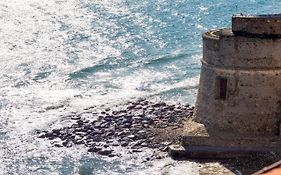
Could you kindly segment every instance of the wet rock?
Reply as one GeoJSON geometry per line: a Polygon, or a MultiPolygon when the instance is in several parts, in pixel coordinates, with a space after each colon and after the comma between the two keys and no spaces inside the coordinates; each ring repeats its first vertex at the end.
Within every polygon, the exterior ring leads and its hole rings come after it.
{"type": "Polygon", "coordinates": [[[113,116],[109,115],[107,116],[103,119],[107,122],[113,121],[112,120],[113,116]]]}
{"type": "Polygon", "coordinates": [[[46,138],[46,137],[45,133],[40,133],[38,136],[38,138],[46,138]]]}
{"type": "Polygon", "coordinates": [[[62,145],[66,147],[72,147],[72,142],[65,140],[67,141],[62,142],[62,145]]]}
{"type": "Polygon", "coordinates": [[[110,155],[113,151],[114,150],[108,149],[103,149],[105,150],[101,150],[97,152],[98,154],[106,156],[110,155]]]}
{"type": "Polygon", "coordinates": [[[110,132],[106,132],[105,135],[107,137],[113,136],[114,134],[114,132],[112,131],[108,131],[110,132]]]}
{"type": "Polygon", "coordinates": [[[147,124],[143,124],[143,127],[146,128],[150,125],[147,124]]]}
{"type": "Polygon", "coordinates": [[[102,141],[102,138],[98,135],[93,136],[92,139],[91,137],[92,141],[98,142],[102,141]]]}
{"type": "Polygon", "coordinates": [[[100,128],[100,127],[102,123],[103,122],[95,122],[94,125],[96,128],[100,128]]]}
{"type": "Polygon", "coordinates": [[[142,109],[143,108],[142,105],[138,105],[133,108],[135,109],[142,109]]]}
{"type": "Polygon", "coordinates": [[[81,118],[81,116],[80,116],[75,115],[71,117],[71,119],[76,120],[80,120],[81,118]]]}
{"type": "Polygon", "coordinates": [[[144,120],[140,122],[143,124],[147,124],[151,123],[147,120],[144,120]]]}
{"type": "MultiPolygon", "coordinates": [[[[169,127],[176,129],[183,127],[183,121],[193,114],[193,107],[186,105],[171,105],[161,102],[155,103],[142,99],[134,102],[130,102],[122,108],[118,109],[113,109],[107,108],[101,111],[88,110],[82,110],[82,112],[73,113],[70,117],[75,123],[69,127],[66,127],[58,129],[54,129],[48,132],[37,133],[39,138],[47,138],[51,140],[59,138],[62,140],[62,144],[58,145],[53,142],[54,146],[61,146],[70,147],[74,144],[83,144],[89,148],[89,152],[97,152],[106,150],[113,146],[131,147],[132,149],[139,150],[144,147],[160,149],[163,151],[167,144],[160,142],[164,142],[149,130],[155,128],[164,128],[169,127]]],[[[111,150],[111,153],[106,153],[105,155],[110,156],[114,155],[111,150]]]]}
{"type": "Polygon", "coordinates": [[[168,147],[167,146],[160,149],[160,150],[164,152],[167,152],[168,151],[168,147]]]}
{"type": "Polygon", "coordinates": [[[78,139],[80,140],[74,140],[73,143],[75,144],[79,144],[77,145],[82,144],[84,143],[84,140],[82,139],[78,139]]]}
{"type": "Polygon", "coordinates": [[[111,125],[108,124],[110,123],[104,122],[98,127],[103,128],[107,128],[111,125]]]}
{"type": "Polygon", "coordinates": [[[142,135],[147,133],[146,132],[145,130],[141,130],[136,133],[142,135]]]}
{"type": "Polygon", "coordinates": [[[87,133],[85,133],[84,130],[80,130],[74,133],[79,136],[83,136],[87,133]]]}
{"type": "Polygon", "coordinates": [[[117,132],[116,135],[120,137],[121,136],[126,134],[122,131],[121,132],[117,132]]]}
{"type": "Polygon", "coordinates": [[[125,141],[123,143],[122,141],[120,145],[123,147],[125,147],[129,145],[129,143],[125,141]]]}
{"type": "Polygon", "coordinates": [[[135,116],[131,118],[135,121],[141,121],[142,117],[140,116],[135,116]]]}
{"type": "Polygon", "coordinates": [[[149,145],[145,142],[144,142],[142,143],[141,144],[142,147],[147,147],[149,145]]]}
{"type": "Polygon", "coordinates": [[[94,146],[95,147],[91,147],[89,150],[88,148],[88,152],[97,152],[102,150],[102,147],[94,146]]]}
{"type": "Polygon", "coordinates": [[[127,109],[128,110],[130,111],[131,110],[136,106],[128,106],[127,109]]]}
{"type": "Polygon", "coordinates": [[[63,147],[63,145],[58,143],[54,144],[55,147],[63,147]]]}
{"type": "Polygon", "coordinates": [[[130,139],[135,139],[137,137],[134,135],[130,135],[126,137],[130,139]]]}
{"type": "Polygon", "coordinates": [[[133,148],[137,146],[139,146],[145,141],[143,140],[140,140],[132,142],[128,145],[133,148]]]}
{"type": "Polygon", "coordinates": [[[111,145],[114,146],[119,146],[120,145],[119,142],[115,141],[114,142],[113,141],[111,145]]]}
{"type": "Polygon", "coordinates": [[[133,124],[129,123],[125,123],[121,126],[124,128],[131,128],[131,125],[133,124]]]}
{"type": "Polygon", "coordinates": [[[133,149],[132,152],[134,153],[138,153],[143,151],[139,149],[138,149],[133,149]]]}
{"type": "Polygon", "coordinates": [[[117,155],[112,153],[106,156],[110,157],[116,157],[117,155]]]}
{"type": "Polygon", "coordinates": [[[120,113],[117,111],[113,111],[112,114],[114,115],[118,115],[120,113]]]}

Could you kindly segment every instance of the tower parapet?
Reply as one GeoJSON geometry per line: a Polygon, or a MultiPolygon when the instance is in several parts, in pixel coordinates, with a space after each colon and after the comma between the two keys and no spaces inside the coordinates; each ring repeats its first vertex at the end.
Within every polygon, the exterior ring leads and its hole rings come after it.
{"type": "Polygon", "coordinates": [[[272,37],[272,38],[281,36],[281,14],[267,15],[245,15],[241,14],[243,15],[234,15],[232,18],[232,31],[237,35],[250,35],[255,36],[272,37]]]}

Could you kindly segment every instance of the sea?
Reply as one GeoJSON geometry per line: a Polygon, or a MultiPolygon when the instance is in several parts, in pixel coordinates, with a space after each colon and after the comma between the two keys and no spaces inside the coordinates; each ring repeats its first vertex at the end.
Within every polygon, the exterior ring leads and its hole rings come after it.
{"type": "Polygon", "coordinates": [[[231,18],[233,14],[276,14],[281,12],[281,1],[277,0],[181,0],[32,0],[0,0],[0,174],[40,175],[97,174],[165,174],[158,170],[157,162],[150,165],[145,165],[139,161],[137,156],[127,156],[116,158],[107,158],[88,153],[84,147],[62,148],[53,147],[49,140],[39,139],[36,133],[41,130],[57,127],[63,127],[68,121],[63,117],[68,113],[81,110],[93,106],[99,107],[121,105],[128,101],[143,98],[151,100],[194,105],[198,87],[202,54],[202,33],[211,29],[231,27],[231,18]]]}

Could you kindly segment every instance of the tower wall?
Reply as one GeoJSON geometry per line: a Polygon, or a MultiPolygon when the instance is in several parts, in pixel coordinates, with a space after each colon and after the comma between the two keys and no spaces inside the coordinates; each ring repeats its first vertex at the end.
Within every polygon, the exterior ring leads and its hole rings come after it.
{"type": "Polygon", "coordinates": [[[195,111],[195,118],[204,124],[208,128],[217,132],[225,132],[236,133],[239,135],[280,135],[281,105],[281,39],[275,38],[270,38],[234,35],[231,29],[221,29],[203,34],[203,55],[199,89],[198,94],[195,111]]]}

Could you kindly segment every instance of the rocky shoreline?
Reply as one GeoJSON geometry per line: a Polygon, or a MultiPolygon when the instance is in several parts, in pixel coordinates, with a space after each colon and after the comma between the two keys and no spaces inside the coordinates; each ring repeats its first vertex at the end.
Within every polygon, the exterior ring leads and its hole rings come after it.
{"type": "MultiPolygon", "coordinates": [[[[60,140],[53,143],[54,146],[59,147],[71,147],[75,145],[83,145],[91,152],[110,157],[119,156],[118,148],[126,148],[127,153],[137,153],[142,151],[147,148],[159,150],[160,152],[166,151],[167,147],[171,144],[179,142],[178,137],[169,137],[170,132],[172,132],[183,128],[183,122],[192,116],[194,107],[189,105],[175,104],[167,104],[163,102],[154,102],[144,99],[137,99],[139,100],[129,102],[124,105],[116,106],[113,108],[107,108],[100,110],[95,107],[92,107],[85,109],[81,112],[73,112],[66,117],[73,119],[73,124],[62,128],[54,129],[47,131],[42,131],[38,133],[38,138],[46,138],[50,140],[60,140]],[[164,131],[169,131],[169,134],[164,131]]],[[[154,156],[157,159],[162,157],[160,156],[154,156]]],[[[151,157],[147,159],[154,159],[151,157]]]]}

